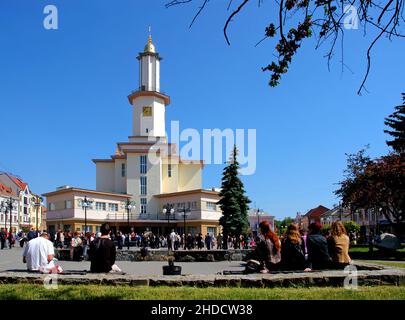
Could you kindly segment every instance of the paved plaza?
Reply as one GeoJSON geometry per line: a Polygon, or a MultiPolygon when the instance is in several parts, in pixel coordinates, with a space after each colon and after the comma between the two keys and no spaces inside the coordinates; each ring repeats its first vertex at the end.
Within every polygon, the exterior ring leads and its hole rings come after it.
{"type": "MultiPolygon", "coordinates": [[[[219,262],[175,262],[176,265],[182,266],[182,274],[205,275],[212,275],[227,270],[240,271],[244,269],[243,261],[221,261],[219,262]]],[[[164,261],[149,261],[145,262],[117,261],[117,265],[126,273],[132,275],[146,276],[155,275],[162,275],[162,266],[168,263],[164,261]]],[[[8,270],[26,270],[26,266],[22,261],[22,255],[23,249],[19,247],[14,247],[16,248],[0,250],[0,272],[8,270]]],[[[81,271],[90,269],[90,262],[86,261],[79,262],[69,261],[60,261],[59,263],[65,271],[81,271]]]]}

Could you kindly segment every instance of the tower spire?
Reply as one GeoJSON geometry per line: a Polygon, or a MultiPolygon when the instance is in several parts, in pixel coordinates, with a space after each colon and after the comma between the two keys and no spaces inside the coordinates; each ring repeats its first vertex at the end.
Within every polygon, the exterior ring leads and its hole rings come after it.
{"type": "Polygon", "coordinates": [[[149,26],[148,29],[148,42],[145,47],[144,52],[147,53],[156,53],[155,47],[152,42],[151,30],[151,26],[149,26]]]}

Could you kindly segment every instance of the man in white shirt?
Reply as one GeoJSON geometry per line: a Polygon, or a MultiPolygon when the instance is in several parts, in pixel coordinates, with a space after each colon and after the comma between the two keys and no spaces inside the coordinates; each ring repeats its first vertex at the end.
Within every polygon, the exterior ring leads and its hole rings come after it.
{"type": "Polygon", "coordinates": [[[54,257],[54,247],[51,241],[47,240],[50,238],[46,232],[43,232],[40,237],[35,238],[29,241],[26,245],[23,254],[23,262],[27,264],[27,269],[31,271],[39,271],[41,267],[47,267],[48,263],[52,261],[54,257]]]}
{"type": "Polygon", "coordinates": [[[175,247],[174,247],[176,239],[177,241],[177,236],[173,228],[172,231],[170,234],[169,239],[170,237],[171,250],[174,251],[175,247]]]}

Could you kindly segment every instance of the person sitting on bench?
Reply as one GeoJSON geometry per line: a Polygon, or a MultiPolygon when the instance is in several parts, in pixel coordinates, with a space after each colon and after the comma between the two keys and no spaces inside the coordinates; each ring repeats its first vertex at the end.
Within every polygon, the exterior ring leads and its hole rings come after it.
{"type": "Polygon", "coordinates": [[[97,273],[107,273],[111,271],[116,259],[116,248],[114,242],[108,237],[111,231],[109,225],[105,223],[106,224],[102,224],[100,229],[101,235],[100,237],[92,242],[89,249],[89,259],[91,262],[90,272],[97,273]]]}

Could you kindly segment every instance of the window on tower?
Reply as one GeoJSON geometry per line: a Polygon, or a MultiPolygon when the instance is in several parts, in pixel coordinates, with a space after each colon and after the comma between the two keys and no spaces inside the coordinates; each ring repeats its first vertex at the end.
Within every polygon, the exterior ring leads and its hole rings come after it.
{"type": "Polygon", "coordinates": [[[142,214],[146,214],[147,212],[147,199],[145,198],[140,198],[141,207],[140,208],[140,213],[142,214]]]}
{"type": "Polygon", "coordinates": [[[121,176],[124,177],[125,177],[126,173],[126,167],[125,163],[122,163],[121,168],[121,176]]]}
{"type": "Polygon", "coordinates": [[[168,164],[168,177],[172,177],[172,165],[170,164],[168,164]]]}
{"type": "Polygon", "coordinates": [[[141,195],[146,195],[147,193],[147,177],[145,176],[141,176],[140,179],[140,191],[141,195]]]}
{"type": "Polygon", "coordinates": [[[147,172],[147,156],[145,155],[141,155],[140,158],[140,173],[142,174],[146,174],[147,172]]]}

